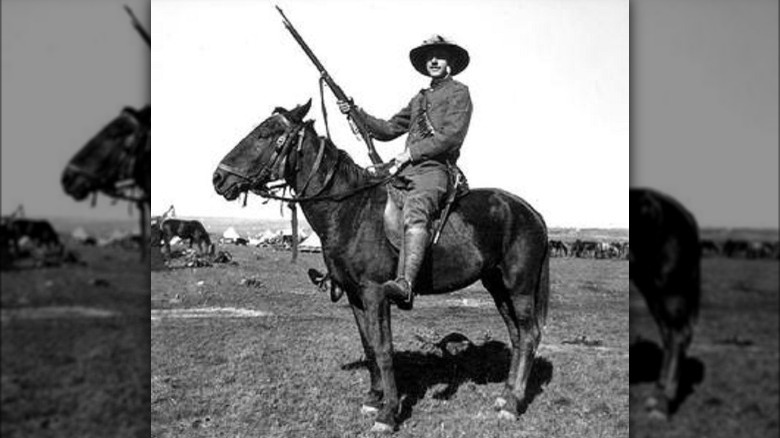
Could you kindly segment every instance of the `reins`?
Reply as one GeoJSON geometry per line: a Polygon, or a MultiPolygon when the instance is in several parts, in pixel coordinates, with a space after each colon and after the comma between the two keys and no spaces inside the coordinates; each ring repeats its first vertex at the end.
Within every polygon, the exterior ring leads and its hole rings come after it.
{"type": "Polygon", "coordinates": [[[303,195],[321,166],[326,146],[326,138],[320,136],[317,154],[313,165],[300,189],[296,191],[297,195],[289,196],[279,195],[273,192],[284,191],[289,187],[286,182],[271,188],[253,188],[255,181],[264,179],[278,163],[279,159],[283,160],[280,166],[282,177],[285,177],[286,162],[289,158],[292,134],[298,136],[296,151],[298,155],[294,171],[296,176],[300,171],[303,144],[307,125],[314,122],[307,122],[296,126],[280,113],[276,115],[282,120],[288,128],[276,141],[276,146],[274,152],[266,165],[256,175],[246,174],[235,167],[220,163],[218,168],[250,182],[250,191],[266,199],[296,203],[320,201],[341,201],[364,191],[384,184],[393,178],[392,175],[373,181],[368,184],[339,193],[331,194],[322,194],[330,186],[341,160],[342,155],[338,154],[328,170],[321,186],[313,195],[303,195]]]}

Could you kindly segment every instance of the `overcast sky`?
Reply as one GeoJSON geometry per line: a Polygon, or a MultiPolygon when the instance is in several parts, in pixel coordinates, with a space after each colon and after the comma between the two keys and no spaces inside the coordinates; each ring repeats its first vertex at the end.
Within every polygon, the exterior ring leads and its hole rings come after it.
{"type": "Polygon", "coordinates": [[[745,226],[778,228],[778,4],[775,0],[652,0],[632,3],[632,96],[631,185],[650,186],[669,192],[689,207],[703,226],[745,226]]]}
{"type": "MultiPolygon", "coordinates": [[[[628,2],[487,0],[446,2],[288,1],[279,3],[341,85],[366,109],[378,116],[390,116],[427,82],[408,65],[408,50],[436,31],[454,38],[471,52],[472,65],[458,78],[470,87],[476,111],[460,162],[474,186],[501,186],[526,198],[542,211],[552,226],[627,226],[629,99],[628,2]]],[[[778,8],[776,0],[650,0],[631,2],[634,86],[631,183],[663,189],[687,204],[705,226],[778,226],[778,8]]],[[[120,4],[129,3],[149,26],[149,0],[2,0],[2,213],[7,213],[23,202],[29,215],[102,216],[128,217],[125,204],[112,206],[102,197],[96,210],[63,195],[59,174],[71,156],[125,105],[140,106],[150,101],[149,50],[136,34],[120,4]]],[[[277,105],[292,106],[313,97],[317,130],[322,131],[315,71],[286,32],[270,2],[218,1],[154,1],[156,29],[153,63],[158,127],[155,144],[153,212],[176,202],[180,214],[279,217],[277,204],[263,207],[255,197],[244,210],[217,197],[210,186],[211,173],[222,155],[277,105]]],[[[347,129],[328,96],[334,140],[362,164],[368,164],[364,147],[347,129]]],[[[403,138],[378,147],[385,159],[401,150],[403,138]]]]}
{"type": "Polygon", "coordinates": [[[131,6],[144,24],[149,25],[149,0],[2,0],[2,214],[9,213],[23,203],[28,216],[44,216],[128,218],[127,202],[113,205],[107,197],[100,197],[96,208],[91,208],[89,201],[78,203],[64,193],[60,181],[62,171],[72,156],[125,106],[141,106],[149,103],[149,49],[133,28],[122,4],[131,6]]]}
{"type": "MultiPolygon", "coordinates": [[[[472,122],[459,162],[473,187],[499,187],[524,197],[542,212],[550,226],[593,227],[628,227],[629,141],[629,3],[611,0],[371,1],[284,1],[277,2],[344,90],[369,112],[388,119],[430,82],[410,66],[408,52],[435,32],[455,40],[471,53],[471,66],[456,78],[470,87],[474,108],[472,122]]],[[[280,218],[278,203],[262,206],[259,198],[251,196],[247,209],[215,195],[210,178],[221,158],[278,105],[289,108],[313,98],[311,117],[319,134],[325,133],[319,106],[317,71],[289,35],[271,1],[152,1],[152,23],[155,30],[151,69],[155,121],[152,212],[161,212],[173,203],[179,215],[208,215],[280,218]]],[[[326,94],[333,140],[362,165],[370,165],[363,142],[353,137],[331,94],[326,94]]],[[[380,154],[387,160],[402,150],[406,136],[392,142],[376,144],[380,154]]]]}

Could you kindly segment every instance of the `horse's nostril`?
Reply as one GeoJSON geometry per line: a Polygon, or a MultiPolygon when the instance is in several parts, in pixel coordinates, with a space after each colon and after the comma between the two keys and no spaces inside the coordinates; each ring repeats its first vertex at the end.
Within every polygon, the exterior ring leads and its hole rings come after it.
{"type": "Polygon", "coordinates": [[[213,176],[213,183],[215,186],[219,184],[220,183],[222,178],[219,172],[215,172],[213,176]]]}

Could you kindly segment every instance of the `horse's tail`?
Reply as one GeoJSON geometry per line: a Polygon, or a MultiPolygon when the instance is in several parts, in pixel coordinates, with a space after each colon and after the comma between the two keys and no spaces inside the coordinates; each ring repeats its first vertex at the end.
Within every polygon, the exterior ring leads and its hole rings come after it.
{"type": "Polygon", "coordinates": [[[535,305],[535,314],[541,330],[546,326],[546,319],[548,310],[550,291],[549,265],[550,253],[549,244],[547,244],[545,250],[544,258],[541,268],[534,301],[535,305]]]}

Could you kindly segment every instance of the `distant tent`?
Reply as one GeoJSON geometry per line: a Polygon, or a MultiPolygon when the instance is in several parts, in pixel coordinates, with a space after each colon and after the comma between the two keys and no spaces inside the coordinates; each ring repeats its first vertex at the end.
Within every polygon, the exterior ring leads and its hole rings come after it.
{"type": "Polygon", "coordinates": [[[300,243],[299,246],[300,251],[305,252],[321,252],[321,243],[320,239],[317,234],[312,232],[309,236],[300,243]]]}
{"type": "Polygon", "coordinates": [[[241,237],[234,227],[230,226],[228,229],[223,232],[222,237],[225,242],[229,243],[233,242],[241,237]]]}
{"type": "Polygon", "coordinates": [[[261,244],[262,243],[268,242],[270,241],[277,237],[277,233],[275,233],[269,229],[267,229],[267,230],[257,237],[261,244]]]}
{"type": "Polygon", "coordinates": [[[90,236],[87,232],[83,227],[77,227],[71,234],[71,238],[79,242],[84,242],[91,238],[90,237],[90,236]]]}

